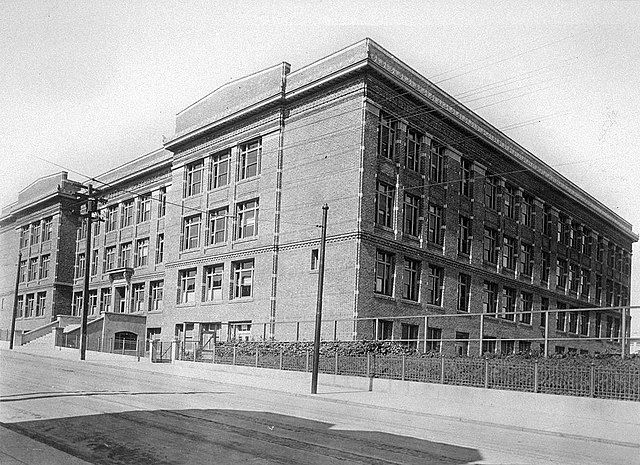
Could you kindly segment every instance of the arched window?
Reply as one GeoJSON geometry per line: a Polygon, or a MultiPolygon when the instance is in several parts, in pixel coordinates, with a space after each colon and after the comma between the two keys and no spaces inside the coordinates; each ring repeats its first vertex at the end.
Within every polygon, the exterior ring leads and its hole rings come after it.
{"type": "Polygon", "coordinates": [[[115,333],[114,340],[114,352],[125,350],[126,351],[130,350],[135,351],[137,347],[137,342],[138,336],[134,333],[125,331],[115,333]]]}

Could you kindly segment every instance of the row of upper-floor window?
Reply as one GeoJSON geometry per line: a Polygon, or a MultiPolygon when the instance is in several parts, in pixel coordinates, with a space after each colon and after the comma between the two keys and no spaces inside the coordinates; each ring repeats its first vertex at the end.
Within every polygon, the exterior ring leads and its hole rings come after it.
{"type": "Polygon", "coordinates": [[[230,182],[233,164],[232,153],[238,154],[235,163],[235,179],[239,181],[260,175],[261,168],[262,142],[261,137],[250,141],[239,144],[234,152],[230,148],[216,152],[204,158],[191,162],[184,166],[183,197],[188,197],[200,194],[206,190],[211,190],[227,186],[230,182]]]}
{"type": "Polygon", "coordinates": [[[30,259],[21,260],[19,264],[18,277],[19,283],[22,283],[35,280],[48,278],[50,274],[51,254],[42,254],[44,255],[28,258],[30,259]]]}
{"type": "Polygon", "coordinates": [[[47,293],[46,291],[23,294],[17,296],[17,301],[16,318],[25,318],[40,317],[44,316],[46,307],[47,297],[46,299],[47,293]]]}
{"type": "Polygon", "coordinates": [[[53,223],[53,217],[47,217],[45,218],[20,227],[19,247],[22,248],[42,242],[50,241],[52,239],[53,223]]]}
{"type": "MultiPolygon", "coordinates": [[[[120,288],[114,293],[111,287],[89,290],[88,299],[88,312],[90,316],[95,316],[106,312],[127,313],[134,313],[160,311],[163,309],[164,291],[164,280],[154,280],[156,281],[132,283],[129,292],[127,287],[120,288]],[[119,293],[124,290],[123,296],[119,293]]],[[[84,300],[84,295],[82,291],[74,292],[72,304],[72,315],[79,316],[82,311],[84,300]]]]}
{"type": "MultiPolygon", "coordinates": [[[[420,286],[423,282],[427,286],[424,296],[426,304],[444,307],[445,275],[444,267],[427,263],[425,277],[422,276],[422,261],[403,256],[401,270],[396,270],[396,254],[383,250],[376,250],[374,293],[394,298],[396,290],[395,282],[396,273],[400,273],[402,299],[417,302],[421,300],[420,286]]],[[[496,282],[485,280],[481,289],[474,290],[482,293],[482,312],[492,316],[531,325],[534,307],[534,294],[525,290],[518,291],[514,286],[501,286],[496,282]]],[[[456,291],[456,301],[450,306],[461,312],[469,312],[471,308],[472,279],[470,274],[459,272],[455,283],[456,291]]],[[[578,333],[574,318],[581,314],[580,334],[587,335],[589,312],[556,312],[557,316],[556,330],[578,333]]],[[[549,298],[541,297],[540,310],[549,310],[549,298]]],[[[556,309],[569,309],[566,303],[558,301],[556,309]]],[[[539,313],[540,325],[545,326],[545,313],[539,313]]],[[[596,313],[595,326],[600,326],[600,313],[596,313]]],[[[613,321],[613,317],[609,316],[607,321],[613,321]]]]}
{"type": "MultiPolygon", "coordinates": [[[[102,272],[105,273],[115,269],[124,268],[132,268],[143,267],[151,264],[151,249],[150,238],[146,237],[131,241],[124,242],[118,245],[113,245],[104,247],[102,257],[102,272]]],[[[154,256],[156,265],[163,263],[164,259],[164,233],[159,233],[155,239],[155,252],[154,256]]],[[[75,267],[75,277],[80,278],[85,276],[86,264],[86,252],[80,252],[76,254],[75,267]]],[[[90,275],[94,276],[98,274],[100,258],[100,249],[94,249],[92,253],[90,267],[90,275]]]]}
{"type": "MultiPolygon", "coordinates": [[[[484,178],[484,205],[488,209],[500,212],[503,216],[518,221],[522,225],[533,228],[536,224],[536,212],[535,197],[527,193],[495,174],[486,171],[484,178]]],[[[443,183],[452,184],[458,183],[460,196],[473,198],[474,173],[473,162],[464,156],[460,157],[460,178],[456,180],[445,180],[446,154],[445,145],[431,139],[429,153],[429,186],[443,183]]],[[[589,228],[570,218],[566,214],[560,213],[557,225],[557,241],[591,256],[592,251],[592,232],[589,228]]],[[[378,127],[378,155],[385,158],[394,158],[397,122],[394,118],[384,112],[380,112],[378,127]]],[[[388,226],[392,223],[393,205],[395,194],[395,188],[389,184],[378,183],[377,203],[379,207],[377,219],[377,223],[388,226]]],[[[419,172],[420,162],[420,145],[424,135],[407,125],[406,134],[405,168],[419,172]]],[[[554,236],[551,204],[545,203],[542,210],[542,233],[550,237],[554,236]]],[[[418,203],[419,196],[417,192],[424,186],[404,186],[402,200],[406,203],[418,203]],[[405,191],[417,191],[412,194],[405,191]]],[[[599,262],[603,260],[604,252],[603,237],[599,234],[596,251],[599,262]]],[[[610,266],[622,268],[623,260],[609,253],[610,266]]],[[[405,214],[402,218],[409,223],[405,225],[405,230],[417,231],[417,226],[412,224],[412,217],[405,214]]],[[[621,254],[626,254],[626,259],[630,264],[629,252],[614,244],[613,248],[621,254]]]]}
{"type": "MultiPolygon", "coordinates": [[[[109,205],[102,210],[100,221],[93,221],[92,226],[94,236],[98,236],[101,232],[103,222],[105,232],[107,233],[115,230],[150,221],[153,201],[157,201],[157,217],[162,219],[166,214],[166,207],[167,197],[166,187],[159,188],[157,199],[153,197],[152,193],[148,193],[142,194],[134,198],[124,200],[118,204],[109,205]]],[[[85,239],[87,231],[87,223],[86,218],[83,218],[77,233],[77,240],[85,239]]]]}
{"type": "Polygon", "coordinates": [[[229,206],[218,207],[209,211],[204,218],[201,213],[183,218],[180,244],[181,250],[194,250],[200,247],[202,239],[202,232],[204,228],[204,246],[225,244],[229,238],[230,223],[233,240],[240,240],[258,236],[258,230],[259,198],[250,200],[236,203],[234,213],[229,215],[229,206]]]}

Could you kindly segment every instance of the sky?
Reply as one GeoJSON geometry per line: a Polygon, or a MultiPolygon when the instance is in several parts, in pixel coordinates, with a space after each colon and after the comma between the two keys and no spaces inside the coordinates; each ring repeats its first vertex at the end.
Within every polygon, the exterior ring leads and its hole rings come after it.
{"type": "MultiPolygon", "coordinates": [[[[592,0],[560,1],[449,1],[441,0],[372,2],[360,0],[340,1],[162,1],[1,1],[0,31],[0,207],[15,202],[18,192],[40,177],[64,170],[79,182],[161,147],[163,139],[174,135],[176,113],[227,82],[285,61],[295,70],[368,36],[634,225],[634,231],[640,231],[640,155],[640,2],[592,0]]],[[[640,305],[640,254],[634,245],[632,305],[640,305]]],[[[634,311],[633,332],[640,332],[640,311],[634,311]]]]}

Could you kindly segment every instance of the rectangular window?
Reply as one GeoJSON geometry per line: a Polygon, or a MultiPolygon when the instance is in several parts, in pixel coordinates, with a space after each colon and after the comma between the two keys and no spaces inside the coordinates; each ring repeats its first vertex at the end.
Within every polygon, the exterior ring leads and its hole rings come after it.
{"type": "Polygon", "coordinates": [[[43,242],[51,240],[52,234],[52,225],[53,221],[52,217],[48,217],[43,220],[42,225],[42,240],[43,242]]]}
{"type": "Polygon", "coordinates": [[[83,253],[79,253],[81,254],[77,254],[76,263],[75,277],[80,278],[84,277],[85,273],[85,254],[83,253]]]}
{"type": "MultiPolygon", "coordinates": [[[[566,318],[567,312],[562,311],[564,312],[557,312],[556,326],[556,330],[559,331],[563,332],[567,329],[565,328],[566,324],[566,318]]],[[[555,307],[559,310],[563,310],[567,308],[565,303],[560,302],[559,301],[555,307]]]]}
{"type": "Polygon", "coordinates": [[[115,245],[110,247],[106,247],[104,251],[103,272],[106,272],[116,268],[116,249],[115,245]]]}
{"type": "Polygon", "coordinates": [[[98,274],[99,249],[94,249],[92,253],[91,260],[91,267],[90,271],[92,277],[98,274]]]}
{"type": "Polygon", "coordinates": [[[458,252],[462,254],[469,255],[471,251],[471,220],[467,217],[459,214],[459,221],[458,244],[458,252]]]}
{"type": "Polygon", "coordinates": [[[602,293],[603,281],[602,275],[596,274],[596,278],[595,299],[597,303],[600,303],[602,297],[602,293]]]}
{"type": "Polygon", "coordinates": [[[502,304],[502,312],[501,317],[507,320],[515,321],[516,299],[516,290],[512,288],[507,287],[503,287],[502,304]]]}
{"type": "Polygon", "coordinates": [[[497,283],[490,282],[488,281],[484,281],[483,294],[483,313],[488,314],[494,316],[497,314],[498,302],[498,287],[497,283]]]}
{"type": "Polygon", "coordinates": [[[29,281],[36,280],[38,277],[38,259],[39,258],[35,257],[29,260],[28,279],[29,281]]]}
{"type": "Polygon", "coordinates": [[[549,299],[542,296],[541,301],[541,309],[540,318],[540,326],[542,327],[546,327],[547,315],[549,315],[550,314],[543,311],[550,309],[549,308],[549,299]]]}
{"type": "Polygon", "coordinates": [[[557,286],[558,289],[566,289],[568,277],[568,264],[566,260],[558,258],[557,261],[557,268],[556,272],[557,286]]]}
{"type": "Polygon", "coordinates": [[[83,308],[83,293],[81,292],[75,292],[73,296],[72,311],[72,315],[75,316],[79,316],[82,314],[83,308]]]}
{"type": "Polygon", "coordinates": [[[41,226],[40,222],[34,222],[31,226],[31,245],[37,244],[40,242],[41,234],[41,226]]]}
{"type": "Polygon", "coordinates": [[[207,237],[207,245],[224,244],[227,240],[227,230],[228,208],[224,206],[224,208],[213,210],[209,212],[208,230],[207,237]]]}
{"type": "Polygon", "coordinates": [[[528,227],[533,227],[533,198],[529,195],[523,194],[521,198],[520,207],[520,216],[521,224],[528,227]]]}
{"type": "Polygon", "coordinates": [[[150,311],[158,311],[162,310],[163,306],[163,290],[164,280],[158,281],[152,281],[150,284],[149,310],[150,311]]]}
{"type": "Polygon", "coordinates": [[[579,265],[571,263],[570,266],[569,279],[570,277],[570,291],[577,293],[579,289],[580,279],[580,270],[579,265]]]}
{"type": "Polygon", "coordinates": [[[234,341],[251,341],[251,326],[252,326],[250,322],[229,322],[229,340],[234,341]]]}
{"type": "Polygon", "coordinates": [[[258,199],[238,204],[236,212],[237,224],[236,239],[242,239],[250,237],[257,236],[258,232],[258,199]]]}
{"type": "Polygon", "coordinates": [[[441,350],[442,333],[442,329],[429,327],[427,330],[427,352],[440,352],[441,350]]]}
{"type": "Polygon", "coordinates": [[[260,172],[261,140],[259,139],[243,144],[241,144],[239,150],[239,175],[238,179],[241,180],[249,178],[258,175],[260,172]]]}
{"type": "Polygon", "coordinates": [[[511,219],[516,219],[516,190],[512,185],[505,184],[503,192],[504,212],[505,216],[511,219]]]}
{"type": "Polygon", "coordinates": [[[583,268],[581,274],[581,296],[588,299],[589,298],[590,290],[590,285],[591,275],[590,270],[586,269],[583,268]]]}
{"type": "Polygon", "coordinates": [[[121,204],[121,218],[120,227],[122,228],[130,226],[133,224],[133,219],[134,203],[133,199],[125,201],[121,204]]]}
{"type": "Polygon", "coordinates": [[[50,254],[41,255],[40,262],[39,279],[44,279],[49,277],[50,259],[50,254]]]}
{"type": "Polygon", "coordinates": [[[413,260],[405,257],[404,264],[403,287],[403,298],[409,300],[418,302],[419,298],[420,268],[420,261],[413,260]]]}
{"type": "Polygon", "coordinates": [[[406,168],[419,173],[420,161],[420,147],[422,135],[416,131],[408,127],[407,132],[407,147],[405,161],[405,166],[406,168]]]}
{"type": "Polygon", "coordinates": [[[162,233],[157,235],[156,242],[156,248],[155,263],[158,264],[163,262],[164,256],[164,233],[162,233]]]}
{"type": "Polygon", "coordinates": [[[570,332],[576,334],[578,330],[578,312],[568,312],[568,332],[570,332]]]}
{"type": "Polygon", "coordinates": [[[605,329],[605,336],[606,338],[610,338],[612,337],[613,325],[613,317],[609,315],[606,316],[605,329]]]}
{"type": "Polygon", "coordinates": [[[442,245],[444,237],[443,230],[443,207],[433,204],[429,204],[428,231],[428,241],[434,244],[442,245]]]}
{"type": "Polygon", "coordinates": [[[233,286],[234,290],[232,298],[236,299],[253,297],[254,279],[254,260],[248,260],[246,261],[232,263],[233,275],[233,286]]]}
{"type": "Polygon", "coordinates": [[[574,250],[581,251],[582,247],[582,226],[574,221],[570,224],[571,230],[571,246],[574,250]]]}
{"type": "Polygon", "coordinates": [[[460,195],[466,197],[471,198],[472,167],[472,163],[469,159],[461,158],[460,164],[461,168],[460,189],[460,195]]]}
{"type": "Polygon", "coordinates": [[[514,354],[515,350],[515,341],[511,340],[501,340],[500,343],[500,350],[501,354],[514,354]]]}
{"type": "Polygon", "coordinates": [[[195,290],[197,271],[194,267],[194,269],[180,270],[178,274],[178,290],[177,288],[178,295],[177,302],[178,304],[193,303],[195,302],[195,290]]]}
{"type": "Polygon", "coordinates": [[[183,219],[182,238],[182,250],[198,249],[199,245],[200,229],[201,219],[201,215],[197,214],[183,219]]]}
{"type": "Polygon", "coordinates": [[[112,297],[111,288],[105,288],[101,290],[100,311],[101,313],[110,312],[111,310],[111,301],[112,297]]]}
{"type": "Polygon", "coordinates": [[[393,254],[377,250],[376,255],[375,282],[375,293],[389,296],[393,296],[394,270],[394,258],[393,254]]]}
{"type": "Polygon", "coordinates": [[[97,289],[93,290],[89,290],[89,315],[92,316],[96,316],[98,311],[98,293],[97,289]]]}
{"type": "Polygon", "coordinates": [[[151,194],[146,194],[138,197],[137,222],[138,223],[149,221],[151,217],[151,194]]]}
{"type": "Polygon", "coordinates": [[[224,265],[212,265],[204,267],[203,284],[203,293],[202,300],[206,302],[209,301],[221,301],[223,294],[223,281],[224,265]]]}
{"type": "Polygon", "coordinates": [[[411,324],[401,323],[401,344],[402,344],[413,350],[417,349],[418,343],[418,339],[419,325],[411,324]]]}
{"type": "Polygon", "coordinates": [[[376,340],[393,340],[393,321],[389,320],[384,320],[380,319],[382,320],[377,320],[377,325],[376,340]]]}
{"type": "Polygon", "coordinates": [[[454,346],[456,355],[461,356],[469,356],[469,332],[462,332],[456,331],[455,336],[456,342],[455,340],[454,346]]]}
{"type": "Polygon", "coordinates": [[[35,304],[35,298],[34,294],[27,294],[26,299],[25,318],[30,318],[34,316],[35,304]]]}
{"type": "Polygon", "coordinates": [[[204,160],[199,160],[185,166],[185,177],[184,182],[183,197],[188,197],[200,194],[202,192],[202,188],[204,165],[204,160]]]}
{"type": "Polygon", "coordinates": [[[158,198],[158,218],[161,218],[165,216],[166,212],[166,202],[167,198],[166,187],[161,187],[159,191],[158,198]]]}
{"type": "Polygon", "coordinates": [[[46,292],[39,292],[37,295],[37,302],[36,306],[35,315],[36,317],[40,317],[44,315],[45,314],[46,306],[46,292]]]}
{"type": "Polygon", "coordinates": [[[522,275],[531,276],[533,271],[533,247],[531,244],[521,243],[520,258],[520,272],[522,275]]]}
{"type": "Polygon", "coordinates": [[[603,237],[599,235],[597,239],[596,258],[597,262],[603,262],[604,258],[604,241],[603,237]]]}
{"type": "Polygon", "coordinates": [[[319,264],[319,249],[312,249],[311,252],[311,257],[310,270],[313,271],[318,270],[319,264]]]}
{"type": "Polygon", "coordinates": [[[522,291],[521,294],[521,312],[522,312],[519,316],[519,322],[530,325],[532,320],[533,300],[533,295],[530,293],[522,291]]]}
{"type": "Polygon", "coordinates": [[[77,231],[77,240],[82,240],[86,239],[87,235],[87,220],[86,218],[82,218],[80,222],[80,224],[77,231]]]}
{"type": "Polygon", "coordinates": [[[19,282],[22,283],[26,281],[27,279],[27,260],[21,260],[19,264],[19,282]]]}
{"type": "Polygon", "coordinates": [[[516,241],[513,237],[503,236],[503,268],[511,270],[515,270],[516,266],[516,253],[515,255],[516,247],[516,241]]]}
{"type": "Polygon", "coordinates": [[[17,299],[17,313],[16,317],[19,318],[23,318],[24,316],[24,296],[20,295],[17,299]]]}
{"type": "Polygon", "coordinates": [[[403,213],[404,225],[403,233],[405,234],[417,237],[419,233],[419,225],[418,223],[420,198],[406,193],[404,195],[403,213]]]}
{"type": "Polygon", "coordinates": [[[376,223],[381,226],[392,228],[393,226],[393,212],[395,189],[390,185],[378,181],[376,191],[376,223]]]}
{"type": "Polygon", "coordinates": [[[609,306],[613,306],[613,298],[614,292],[613,283],[611,280],[607,279],[606,284],[606,296],[605,305],[609,306]]]}
{"type": "Polygon", "coordinates": [[[445,151],[445,147],[437,142],[432,141],[430,149],[430,179],[429,177],[430,184],[438,184],[444,182],[444,171],[445,151]]]}
{"type": "Polygon", "coordinates": [[[118,214],[117,205],[114,205],[107,208],[105,216],[105,232],[107,233],[113,231],[117,229],[117,220],[118,214]]]}
{"type": "Polygon", "coordinates": [[[581,251],[586,257],[591,257],[592,253],[592,241],[593,239],[591,230],[583,226],[582,242],[581,247],[581,251]]]}
{"type": "Polygon", "coordinates": [[[27,226],[25,226],[21,227],[20,232],[20,248],[28,247],[29,243],[29,232],[30,228],[28,224],[27,226]]]}
{"type": "Polygon", "coordinates": [[[211,165],[210,172],[209,189],[216,189],[227,185],[229,181],[230,151],[226,149],[225,151],[212,155],[210,161],[211,165]]]}
{"type": "Polygon", "coordinates": [[[584,311],[579,313],[579,334],[584,336],[588,336],[589,322],[589,313],[588,311],[584,311]]]}
{"type": "Polygon", "coordinates": [[[485,177],[484,190],[484,199],[485,207],[493,210],[497,210],[497,205],[498,179],[494,176],[487,173],[485,177]]]}
{"type": "Polygon", "coordinates": [[[471,287],[471,276],[466,274],[460,273],[458,279],[458,304],[457,308],[459,311],[469,312],[470,293],[471,287]]]}
{"type": "Polygon", "coordinates": [[[542,222],[543,234],[547,236],[551,236],[551,209],[550,205],[545,204],[543,208],[543,220],[542,222]]]}
{"type": "Polygon", "coordinates": [[[541,282],[544,283],[548,284],[549,280],[550,270],[550,253],[545,251],[543,251],[541,257],[542,257],[541,270],[541,282]]]}
{"type": "Polygon", "coordinates": [[[124,243],[120,245],[119,263],[119,267],[124,268],[130,268],[132,265],[131,255],[132,251],[132,245],[129,241],[129,243],[124,243]]]}
{"type": "Polygon", "coordinates": [[[498,260],[498,255],[497,242],[498,232],[492,229],[486,228],[484,229],[483,248],[483,258],[485,262],[493,264],[497,264],[498,260]]]}
{"type": "Polygon", "coordinates": [[[149,241],[148,237],[143,239],[137,240],[136,245],[136,266],[139,267],[148,265],[149,247],[149,241]]]}
{"type": "Polygon", "coordinates": [[[391,116],[381,111],[379,116],[378,125],[378,134],[377,155],[389,159],[393,159],[395,150],[395,135],[397,124],[397,122],[392,120],[391,116]]]}
{"type": "Polygon", "coordinates": [[[429,270],[427,296],[427,303],[433,305],[442,306],[442,298],[444,278],[444,269],[434,265],[429,265],[428,270],[429,270]]]}
{"type": "Polygon", "coordinates": [[[144,311],[145,293],[145,283],[137,283],[132,285],[132,293],[131,312],[135,313],[144,311]]]}

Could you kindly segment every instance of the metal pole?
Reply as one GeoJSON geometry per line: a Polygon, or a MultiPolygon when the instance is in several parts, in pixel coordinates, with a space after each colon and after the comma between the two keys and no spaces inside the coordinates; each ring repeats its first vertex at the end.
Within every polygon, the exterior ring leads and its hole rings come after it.
{"type": "Polygon", "coordinates": [[[318,284],[315,329],[314,346],[311,391],[312,394],[317,394],[318,374],[320,343],[322,315],[322,299],[324,275],[325,257],[325,250],[327,223],[327,214],[329,207],[326,203],[322,206],[323,211],[321,231],[321,240],[319,254],[319,263],[318,284]]]}
{"type": "Polygon", "coordinates": [[[622,329],[621,342],[621,358],[624,359],[625,357],[627,340],[626,337],[626,323],[627,310],[625,309],[621,309],[622,319],[622,326],[621,331],[622,329]]]}
{"type": "Polygon", "coordinates": [[[484,314],[480,314],[480,323],[479,344],[479,355],[482,356],[483,354],[483,343],[484,323],[484,314]]]}
{"type": "Polygon", "coordinates": [[[424,344],[423,353],[426,353],[427,351],[428,323],[428,316],[425,316],[424,319],[424,344]]]}
{"type": "Polygon", "coordinates": [[[96,204],[95,200],[91,198],[92,194],[92,185],[88,183],[88,189],[86,207],[86,223],[87,227],[86,232],[85,259],[84,276],[83,297],[83,301],[81,321],[80,342],[80,360],[85,360],[86,355],[87,337],[87,325],[89,306],[89,286],[91,255],[91,239],[92,235],[91,226],[93,210],[95,210],[96,204]]]}
{"type": "Polygon", "coordinates": [[[14,294],[13,311],[11,321],[11,326],[9,338],[9,349],[12,350],[14,343],[14,337],[16,320],[16,316],[18,305],[18,297],[20,274],[20,263],[22,259],[22,254],[23,253],[19,252],[18,257],[18,267],[16,275],[15,288],[14,294]]]}

